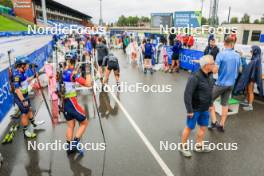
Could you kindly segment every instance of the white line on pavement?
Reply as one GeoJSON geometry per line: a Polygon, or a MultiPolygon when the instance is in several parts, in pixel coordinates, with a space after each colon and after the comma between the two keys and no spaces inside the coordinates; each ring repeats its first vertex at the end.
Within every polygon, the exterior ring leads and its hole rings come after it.
{"type": "Polygon", "coordinates": [[[138,126],[130,115],[118,99],[114,94],[114,93],[110,91],[110,93],[121,109],[124,113],[126,117],[131,124],[132,126],[140,137],[148,149],[154,157],[163,170],[167,176],[175,176],[166,164],[162,159],[158,153],[150,142],[146,137],[139,127],[138,126]]]}

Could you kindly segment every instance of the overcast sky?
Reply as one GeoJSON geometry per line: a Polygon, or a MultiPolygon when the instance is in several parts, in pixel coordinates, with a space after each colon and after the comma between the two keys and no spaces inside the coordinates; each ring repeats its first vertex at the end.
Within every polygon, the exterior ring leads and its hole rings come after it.
{"type": "MultiPolygon", "coordinates": [[[[115,22],[119,16],[123,15],[128,16],[150,16],[150,13],[163,12],[188,11],[197,10],[201,10],[201,0],[102,0],[103,6],[103,18],[104,22],[115,22]]],[[[219,6],[218,15],[221,21],[227,21],[228,11],[228,7],[231,6],[231,17],[236,16],[240,18],[242,17],[244,13],[248,13],[251,17],[251,21],[257,18],[260,18],[264,12],[264,0],[219,0],[219,6]]],[[[68,6],[85,13],[93,17],[93,22],[98,23],[99,15],[99,0],[74,0],[74,4],[72,0],[55,0],[68,6]]],[[[209,14],[210,0],[204,0],[203,16],[208,18],[209,14]]]]}

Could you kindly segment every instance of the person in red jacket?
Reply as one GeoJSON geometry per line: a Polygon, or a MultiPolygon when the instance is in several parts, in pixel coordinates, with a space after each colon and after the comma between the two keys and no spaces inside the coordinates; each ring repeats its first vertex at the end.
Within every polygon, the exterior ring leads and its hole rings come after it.
{"type": "Polygon", "coordinates": [[[194,40],[193,36],[189,35],[187,45],[188,48],[191,48],[194,44],[194,40]]]}
{"type": "Polygon", "coordinates": [[[186,48],[187,46],[187,45],[189,38],[187,34],[184,36],[183,37],[183,44],[186,48]]]}

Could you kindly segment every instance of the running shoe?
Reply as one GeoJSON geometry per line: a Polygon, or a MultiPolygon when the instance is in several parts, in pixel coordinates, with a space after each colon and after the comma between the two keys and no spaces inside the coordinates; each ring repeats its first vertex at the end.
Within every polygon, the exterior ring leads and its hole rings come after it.
{"type": "Polygon", "coordinates": [[[36,138],[37,134],[36,136],[36,133],[28,131],[30,130],[25,130],[24,133],[24,137],[30,139],[36,138]]]}
{"type": "Polygon", "coordinates": [[[220,132],[225,132],[224,127],[220,125],[218,127],[217,125],[217,130],[220,132]]]}
{"type": "Polygon", "coordinates": [[[33,128],[35,128],[44,124],[46,122],[43,120],[39,121],[34,121],[34,123],[32,123],[33,128]]]}
{"type": "Polygon", "coordinates": [[[194,147],[194,151],[200,153],[206,153],[211,152],[210,148],[207,146],[196,146],[198,147],[194,147]]]}
{"type": "Polygon", "coordinates": [[[217,121],[215,123],[211,122],[212,123],[208,126],[208,130],[213,130],[213,129],[218,127],[219,125],[217,121]]]}
{"type": "Polygon", "coordinates": [[[182,147],[180,147],[179,149],[179,153],[180,151],[184,157],[188,158],[192,157],[192,155],[190,151],[191,150],[185,149],[182,147]]]}
{"type": "Polygon", "coordinates": [[[246,98],[244,101],[240,102],[240,105],[244,106],[248,106],[249,104],[246,98]]]}
{"type": "Polygon", "coordinates": [[[151,75],[154,73],[153,69],[151,67],[150,71],[151,75]]]}
{"type": "Polygon", "coordinates": [[[82,148],[81,149],[80,141],[76,139],[74,139],[71,144],[72,144],[72,150],[78,152],[76,153],[80,153],[78,154],[82,156],[84,155],[84,152],[82,148]]]}
{"type": "Polygon", "coordinates": [[[253,111],[253,106],[252,105],[248,105],[248,106],[243,107],[243,110],[248,111],[253,111]]]}

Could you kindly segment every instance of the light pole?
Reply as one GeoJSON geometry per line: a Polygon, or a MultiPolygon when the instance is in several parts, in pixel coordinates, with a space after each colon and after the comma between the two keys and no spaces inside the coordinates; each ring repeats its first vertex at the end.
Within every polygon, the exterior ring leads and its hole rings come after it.
{"type": "Polygon", "coordinates": [[[47,22],[47,18],[46,5],[46,0],[41,0],[42,9],[42,13],[44,24],[48,25],[46,24],[49,24],[47,22]]]}
{"type": "Polygon", "coordinates": [[[102,12],[102,0],[99,0],[100,4],[100,14],[99,25],[102,26],[103,25],[102,12]]]}
{"type": "Polygon", "coordinates": [[[203,14],[203,12],[204,0],[201,0],[201,17],[203,14]]]}

